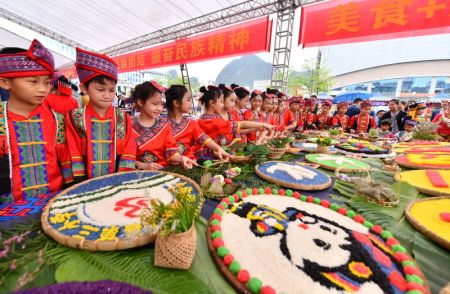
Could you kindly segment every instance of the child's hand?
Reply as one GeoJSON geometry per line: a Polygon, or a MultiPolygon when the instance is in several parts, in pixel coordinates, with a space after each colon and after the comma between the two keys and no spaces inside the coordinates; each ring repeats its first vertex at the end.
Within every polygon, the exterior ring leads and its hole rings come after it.
{"type": "Polygon", "coordinates": [[[185,156],[182,156],[180,162],[183,168],[186,169],[191,169],[195,166],[198,166],[198,164],[193,160],[185,156]]]}
{"type": "Polygon", "coordinates": [[[145,170],[158,171],[162,169],[164,167],[156,163],[152,163],[136,162],[136,167],[139,169],[145,170]]]}
{"type": "Polygon", "coordinates": [[[232,156],[226,152],[226,151],[221,148],[220,147],[217,151],[217,155],[220,160],[222,160],[229,161],[229,160],[232,156]]]}

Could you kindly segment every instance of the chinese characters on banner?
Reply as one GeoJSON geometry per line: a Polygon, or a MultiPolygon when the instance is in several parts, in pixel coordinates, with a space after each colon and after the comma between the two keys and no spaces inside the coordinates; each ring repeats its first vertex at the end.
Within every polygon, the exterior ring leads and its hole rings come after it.
{"type": "Polygon", "coordinates": [[[385,39],[445,33],[450,33],[450,0],[369,0],[353,1],[335,0],[303,7],[302,11],[299,43],[306,47],[385,39]]]}
{"type": "Polygon", "coordinates": [[[266,51],[270,51],[271,23],[267,17],[264,17],[231,26],[169,43],[135,52],[114,57],[113,58],[118,65],[120,73],[153,68],[163,67],[213,59],[266,51]]]}

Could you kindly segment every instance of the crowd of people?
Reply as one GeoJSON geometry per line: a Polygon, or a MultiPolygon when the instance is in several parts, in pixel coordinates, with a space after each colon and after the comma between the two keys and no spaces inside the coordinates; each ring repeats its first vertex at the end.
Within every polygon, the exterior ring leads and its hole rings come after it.
{"type": "MultiPolygon", "coordinates": [[[[272,137],[309,129],[318,130],[333,128],[352,133],[366,133],[379,127],[381,136],[394,136],[400,140],[408,133],[412,132],[426,106],[420,103],[411,106],[409,112],[401,111],[399,101],[394,99],[389,102],[389,110],[376,119],[371,112],[372,105],[366,101],[355,101],[354,105],[339,104],[335,113],[331,113],[332,101],[323,101],[319,104],[316,95],[306,99],[299,96],[289,97],[284,93],[274,89],[250,91],[236,84],[201,87],[201,101],[204,111],[198,119],[188,117],[192,110],[192,95],[184,85],[171,85],[167,90],[154,81],[148,81],[136,86],[132,95],[138,115],[132,116],[112,105],[116,96],[117,66],[113,60],[107,56],[77,48],[75,65],[80,82],[80,90],[90,99],[81,108],[71,94],[74,89],[64,77],[55,78],[53,55],[35,39],[28,50],[17,48],[3,48],[0,52],[0,87],[8,92],[9,101],[0,103],[0,202],[17,200],[59,190],[66,186],[88,179],[117,172],[137,169],[160,170],[170,164],[179,165],[187,169],[197,166],[197,158],[214,157],[226,160],[232,156],[223,149],[239,139],[251,143],[256,142],[261,136],[272,137]],[[161,115],[165,107],[168,115],[161,115]]],[[[435,119],[442,122],[442,131],[448,137],[449,103],[435,119]]]]}

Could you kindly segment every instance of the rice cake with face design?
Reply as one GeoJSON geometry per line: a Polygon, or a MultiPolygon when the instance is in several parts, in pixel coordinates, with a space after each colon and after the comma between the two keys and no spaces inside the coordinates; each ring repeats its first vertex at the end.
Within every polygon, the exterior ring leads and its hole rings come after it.
{"type": "MultiPolygon", "coordinates": [[[[410,260],[391,233],[365,220],[362,216],[333,204],[310,196],[304,196],[290,190],[279,190],[278,193],[294,197],[271,195],[271,188],[261,189],[249,189],[223,199],[214,211],[209,224],[208,239],[210,250],[219,267],[237,290],[242,293],[349,293],[405,293],[413,288],[406,280],[402,260],[410,260]]],[[[422,292],[427,292],[424,278],[413,261],[409,263],[424,282],[419,287],[422,292]]]]}

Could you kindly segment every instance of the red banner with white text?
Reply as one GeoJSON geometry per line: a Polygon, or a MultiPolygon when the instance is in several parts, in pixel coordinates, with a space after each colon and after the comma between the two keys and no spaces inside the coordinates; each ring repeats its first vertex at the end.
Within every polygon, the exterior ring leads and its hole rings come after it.
{"type": "Polygon", "coordinates": [[[299,43],[306,47],[386,39],[446,33],[450,33],[450,0],[363,0],[359,1],[337,0],[332,0],[321,3],[309,5],[302,8],[299,43]]]}
{"type": "Polygon", "coordinates": [[[162,45],[118,56],[112,58],[118,63],[119,73],[169,66],[234,56],[267,51],[270,51],[270,42],[272,25],[267,16],[261,18],[230,26],[184,39],[170,42],[162,45]]]}

